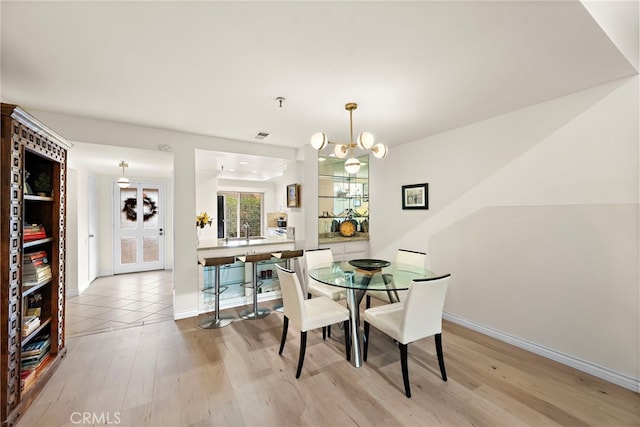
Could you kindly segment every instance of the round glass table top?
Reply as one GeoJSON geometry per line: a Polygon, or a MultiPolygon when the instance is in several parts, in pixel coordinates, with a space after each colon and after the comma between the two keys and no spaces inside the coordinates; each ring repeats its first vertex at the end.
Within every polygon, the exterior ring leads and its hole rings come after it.
{"type": "Polygon", "coordinates": [[[380,260],[373,260],[368,264],[360,260],[352,260],[357,264],[366,266],[364,268],[353,265],[349,262],[336,261],[332,263],[322,264],[310,269],[308,273],[311,278],[328,285],[349,289],[390,291],[388,290],[407,290],[414,279],[433,277],[437,276],[428,269],[411,265],[380,260]],[[384,267],[372,266],[380,262],[388,265],[384,267]]]}

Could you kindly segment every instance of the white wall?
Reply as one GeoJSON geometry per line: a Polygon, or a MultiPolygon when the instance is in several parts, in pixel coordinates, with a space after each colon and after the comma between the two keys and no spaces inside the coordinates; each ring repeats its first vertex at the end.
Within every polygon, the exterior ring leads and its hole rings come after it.
{"type": "Polygon", "coordinates": [[[371,170],[371,251],[374,256],[391,257],[397,248],[427,250],[432,271],[453,274],[445,308],[449,318],[597,375],[637,391],[640,377],[639,244],[638,218],[639,174],[639,135],[638,76],[614,82],[408,144],[393,147],[385,161],[384,170],[375,163],[371,170]],[[429,211],[402,211],[401,206],[401,185],[429,182],[429,211]],[[386,170],[403,171],[389,175],[386,170]]]}
{"type": "Polygon", "coordinates": [[[78,227],[77,223],[78,219],[77,210],[78,201],[77,186],[77,171],[69,168],[67,171],[67,176],[66,181],[67,185],[66,210],[66,255],[65,280],[66,296],[77,296],[79,293],[78,280],[78,258],[79,254],[78,241],[78,227]]]}

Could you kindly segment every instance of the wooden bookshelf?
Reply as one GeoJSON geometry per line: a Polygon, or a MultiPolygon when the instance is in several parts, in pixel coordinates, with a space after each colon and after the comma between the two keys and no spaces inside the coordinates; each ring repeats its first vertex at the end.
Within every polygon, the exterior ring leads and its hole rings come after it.
{"type": "Polygon", "coordinates": [[[2,426],[12,426],[33,401],[66,354],[64,324],[65,317],[66,191],[66,173],[67,151],[71,145],[36,119],[17,106],[2,103],[0,162],[2,174],[0,190],[0,270],[2,276],[0,298],[0,326],[3,332],[0,336],[0,422],[2,426]],[[48,336],[50,343],[35,367],[33,357],[22,357],[22,348],[30,342],[36,342],[48,336]],[[36,263],[25,266],[25,262],[32,262],[27,256],[35,258],[35,253],[47,253],[36,263]],[[23,323],[33,329],[23,336],[23,323]],[[26,381],[21,381],[29,370],[33,371],[26,381]]]}

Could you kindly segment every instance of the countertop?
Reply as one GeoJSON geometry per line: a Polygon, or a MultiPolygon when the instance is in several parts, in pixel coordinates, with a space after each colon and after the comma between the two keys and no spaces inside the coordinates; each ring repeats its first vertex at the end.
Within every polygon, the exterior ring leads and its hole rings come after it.
{"type": "Polygon", "coordinates": [[[260,246],[284,244],[290,244],[295,243],[295,240],[278,237],[274,236],[275,237],[259,238],[252,238],[248,240],[244,238],[231,238],[226,241],[222,239],[203,240],[199,242],[197,249],[198,251],[215,249],[242,248],[260,246]]]}
{"type": "Polygon", "coordinates": [[[319,243],[322,244],[341,243],[345,243],[359,241],[369,241],[369,233],[363,233],[357,232],[354,236],[350,237],[346,237],[342,236],[338,233],[330,233],[334,235],[332,236],[323,235],[325,236],[319,236],[319,243]]]}

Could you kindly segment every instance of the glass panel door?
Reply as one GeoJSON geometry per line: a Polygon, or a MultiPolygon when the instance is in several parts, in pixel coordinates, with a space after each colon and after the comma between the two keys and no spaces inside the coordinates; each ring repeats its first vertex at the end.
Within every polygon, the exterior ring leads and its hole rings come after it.
{"type": "Polygon", "coordinates": [[[114,233],[114,270],[115,274],[160,269],[164,269],[164,223],[163,200],[164,188],[163,184],[133,183],[127,188],[120,188],[114,183],[115,216],[119,219],[114,222],[115,226],[114,233]]]}

